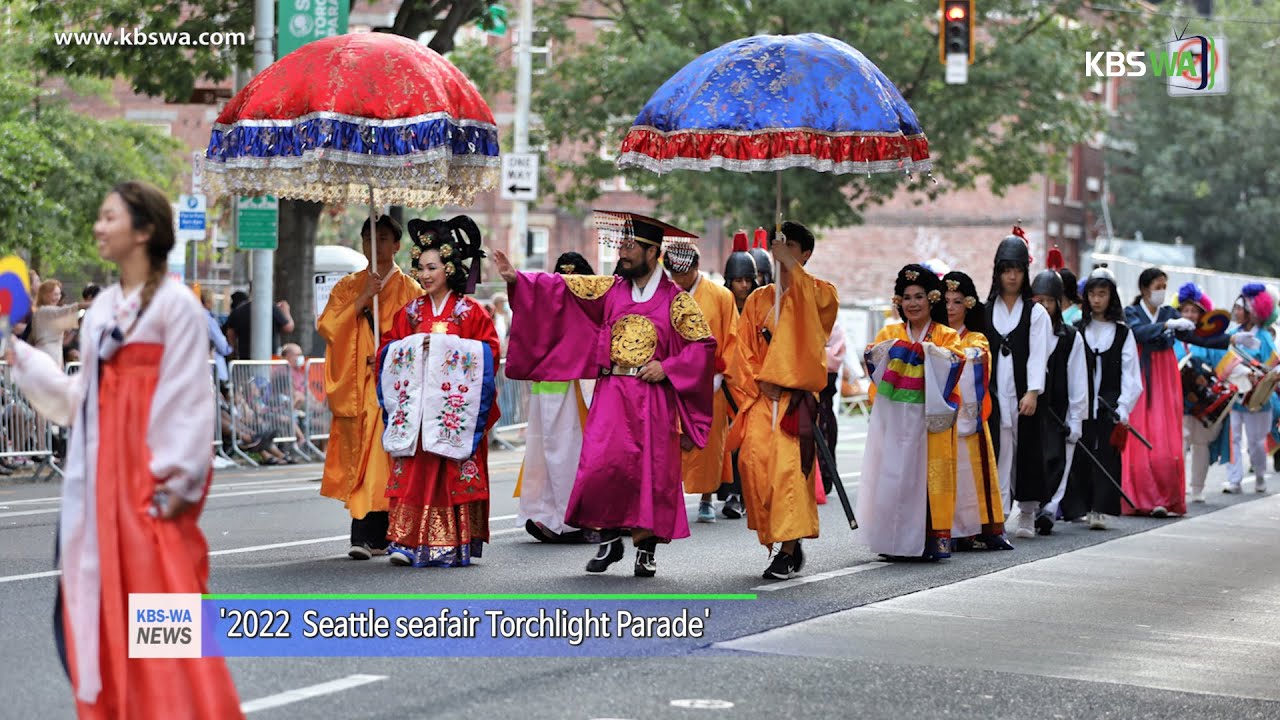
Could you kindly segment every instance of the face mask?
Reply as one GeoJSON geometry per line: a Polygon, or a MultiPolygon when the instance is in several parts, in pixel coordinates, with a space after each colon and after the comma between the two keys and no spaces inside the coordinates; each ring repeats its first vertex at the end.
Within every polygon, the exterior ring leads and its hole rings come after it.
{"type": "Polygon", "coordinates": [[[1159,306],[1165,303],[1166,292],[1165,288],[1160,290],[1152,291],[1150,298],[1151,305],[1159,306]]]}
{"type": "Polygon", "coordinates": [[[303,367],[305,363],[305,357],[299,356],[294,359],[294,365],[299,368],[303,367]]]}

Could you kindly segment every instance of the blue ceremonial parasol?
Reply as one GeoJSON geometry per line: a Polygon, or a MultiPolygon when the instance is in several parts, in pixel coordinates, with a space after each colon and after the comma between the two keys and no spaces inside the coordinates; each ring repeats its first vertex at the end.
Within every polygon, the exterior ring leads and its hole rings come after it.
{"type": "Polygon", "coordinates": [[[660,174],[677,169],[706,170],[721,168],[744,173],[802,167],[836,174],[925,171],[931,168],[927,139],[917,117],[891,81],[865,55],[846,43],[817,33],[787,36],[761,35],[733,41],[695,59],[662,85],[644,106],[622,143],[617,165],[641,167],[660,174]]]}
{"type": "MultiPolygon", "coordinates": [[[[739,172],[776,171],[776,238],[781,236],[781,169],[802,168],[838,174],[928,171],[931,167],[927,139],[916,116],[894,84],[861,52],[844,42],[820,34],[808,33],[799,35],[759,35],[730,42],[695,59],[666,81],[645,105],[622,142],[617,162],[618,167],[640,167],[660,174],[678,169],[707,171],[716,168],[739,172]]],[[[774,314],[777,322],[780,293],[775,293],[774,314]]]]}

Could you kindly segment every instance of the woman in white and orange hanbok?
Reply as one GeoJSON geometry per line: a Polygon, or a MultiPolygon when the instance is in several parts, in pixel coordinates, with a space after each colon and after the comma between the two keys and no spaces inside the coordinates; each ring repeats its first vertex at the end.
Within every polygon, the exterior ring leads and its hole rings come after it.
{"type": "Polygon", "coordinates": [[[191,291],[166,275],[167,256],[175,241],[170,200],[156,187],[142,182],[124,182],[107,194],[93,229],[101,256],[119,267],[120,281],[101,292],[84,317],[80,339],[85,372],[68,379],[47,355],[18,341],[7,357],[20,390],[43,416],[71,428],[65,469],[58,544],[62,572],[55,629],[74,690],[78,718],[197,719],[242,718],[235,688],[223,658],[129,658],[128,615],[131,593],[208,593],[208,546],[197,524],[210,481],[215,414],[208,361],[207,321],[201,304],[191,291]]]}

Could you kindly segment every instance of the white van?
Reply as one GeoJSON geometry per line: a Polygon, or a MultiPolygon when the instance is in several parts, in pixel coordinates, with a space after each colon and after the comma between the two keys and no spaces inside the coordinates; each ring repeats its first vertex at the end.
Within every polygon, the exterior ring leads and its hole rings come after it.
{"type": "Polygon", "coordinates": [[[332,289],[343,276],[365,269],[369,262],[362,253],[347,246],[335,245],[317,245],[314,249],[314,310],[317,320],[323,311],[332,289]]]}

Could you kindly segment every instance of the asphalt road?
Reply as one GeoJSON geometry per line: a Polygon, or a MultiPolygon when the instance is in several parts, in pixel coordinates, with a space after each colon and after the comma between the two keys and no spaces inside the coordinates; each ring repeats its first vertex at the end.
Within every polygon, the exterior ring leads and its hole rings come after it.
{"type": "MultiPolygon", "coordinates": [[[[1212,494],[1185,519],[1123,518],[1102,532],[1063,523],[1052,537],[1018,541],[1014,552],[963,554],[938,564],[888,564],[852,542],[836,498],[821,508],[823,537],[806,543],[807,565],[803,577],[779,584],[760,579],[768,555],[741,520],[694,525],[696,498],[690,497],[691,538],[658,548],[658,577],[634,579],[628,557],[603,576],[583,573],[592,546],[543,546],[514,524],[518,453],[491,454],[493,542],[473,567],[462,569],[412,569],[346,559],[348,518],[338,503],[318,497],[318,465],[219,472],[202,520],[212,553],[212,593],[747,593],[756,600],[714,604],[702,638],[633,643],[630,657],[232,658],[228,661],[246,710],[254,718],[553,718],[1002,717],[1280,717],[1280,534],[1280,500],[1270,496],[1212,494]]],[[[55,579],[51,567],[57,485],[5,481],[0,496],[0,717],[72,717],[71,696],[54,653],[49,622],[55,579]]],[[[847,419],[837,452],[847,488],[856,491],[865,425],[847,419]]],[[[1214,468],[1209,485],[1217,489],[1223,469],[1214,468]]]]}

